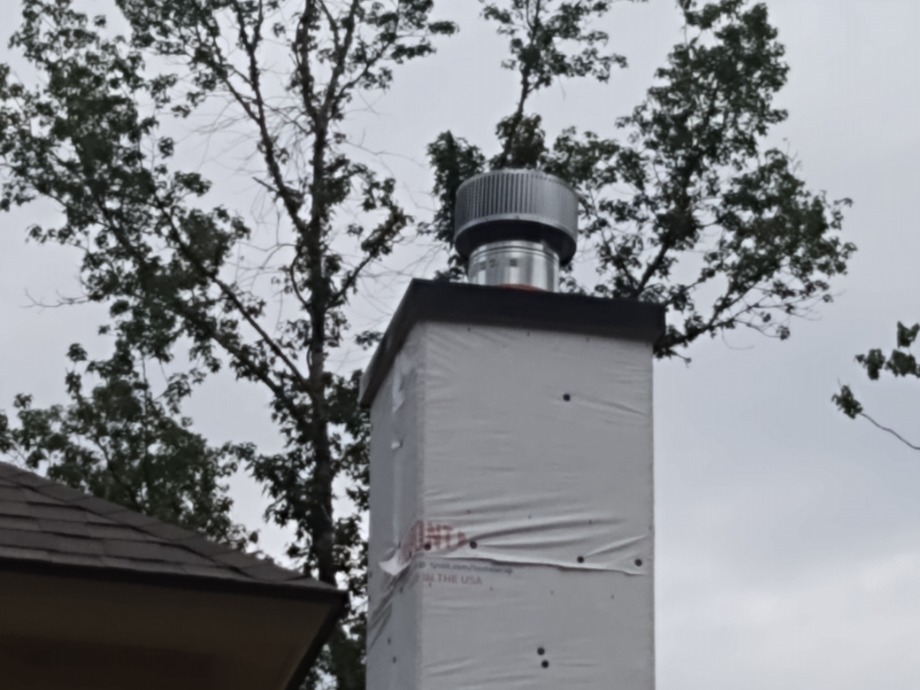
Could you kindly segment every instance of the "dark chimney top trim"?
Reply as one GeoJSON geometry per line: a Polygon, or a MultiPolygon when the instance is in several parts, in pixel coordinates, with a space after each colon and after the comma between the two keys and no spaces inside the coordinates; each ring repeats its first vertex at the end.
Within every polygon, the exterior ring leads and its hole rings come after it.
{"type": "Polygon", "coordinates": [[[616,300],[578,295],[434,281],[413,280],[400,304],[361,381],[360,402],[366,407],[372,403],[395,358],[412,329],[418,323],[429,321],[503,326],[633,339],[654,343],[663,335],[665,328],[665,309],[662,305],[631,300],[616,300]]]}

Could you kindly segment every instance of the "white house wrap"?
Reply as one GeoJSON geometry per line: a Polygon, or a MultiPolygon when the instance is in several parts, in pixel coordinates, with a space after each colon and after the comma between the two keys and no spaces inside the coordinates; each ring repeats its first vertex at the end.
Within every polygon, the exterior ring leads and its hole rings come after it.
{"type": "Polygon", "coordinates": [[[365,402],[371,403],[371,516],[369,562],[368,690],[439,690],[601,688],[648,690],[654,689],[652,345],[664,319],[658,307],[573,296],[415,282],[365,379],[365,402]]]}

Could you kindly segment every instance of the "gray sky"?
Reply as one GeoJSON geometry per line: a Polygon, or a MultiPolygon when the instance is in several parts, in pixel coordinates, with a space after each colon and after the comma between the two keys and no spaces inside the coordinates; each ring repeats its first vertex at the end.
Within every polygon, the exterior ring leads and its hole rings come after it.
{"type": "MultiPolygon", "coordinates": [[[[912,385],[864,384],[853,361],[854,353],[893,343],[895,321],[918,321],[916,262],[920,246],[916,209],[920,153],[920,47],[914,37],[920,24],[920,4],[914,0],[768,0],[792,67],[790,82],[779,100],[792,117],[775,135],[801,158],[809,186],[854,199],[844,231],[860,248],[835,304],[822,310],[819,321],[795,323],[791,340],[782,344],[742,332],[695,346],[692,366],[669,361],[656,365],[657,563],[658,672],[660,690],[866,690],[916,690],[920,678],[920,508],[920,456],[864,424],[845,420],[829,401],[840,380],[854,382],[875,415],[920,440],[912,385]]],[[[397,152],[409,158],[386,158],[416,215],[425,218],[430,182],[422,165],[424,145],[448,127],[475,141],[490,142],[494,122],[512,108],[513,76],[496,70],[503,44],[473,22],[475,3],[446,3],[466,29],[431,60],[405,69],[392,92],[361,117],[355,132],[367,148],[397,152]]],[[[3,219],[0,237],[0,405],[5,407],[17,391],[32,391],[43,404],[59,400],[67,343],[90,338],[98,321],[92,311],[25,309],[26,293],[50,299],[73,284],[74,256],[57,248],[24,246],[22,228],[31,218],[18,215],[3,219]]],[[[608,25],[617,47],[632,63],[604,88],[568,84],[549,90],[538,102],[550,129],[570,124],[609,132],[612,120],[636,104],[679,33],[673,0],[653,0],[649,5],[617,5],[608,25]]],[[[224,380],[212,382],[191,409],[197,423],[212,436],[272,441],[261,392],[224,380]]],[[[360,304],[360,318],[370,325],[384,326],[405,285],[406,273],[427,277],[424,264],[388,274],[375,299],[360,304]]],[[[251,486],[238,483],[239,515],[255,522],[262,506],[251,486]]],[[[279,551],[284,535],[269,530],[266,546],[279,551]]]]}

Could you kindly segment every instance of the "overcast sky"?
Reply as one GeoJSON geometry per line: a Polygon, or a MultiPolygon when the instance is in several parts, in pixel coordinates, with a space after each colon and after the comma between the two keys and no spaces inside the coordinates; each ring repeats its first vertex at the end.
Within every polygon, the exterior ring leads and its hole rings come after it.
{"type": "MultiPolygon", "coordinates": [[[[694,346],[691,367],[673,361],[655,365],[658,656],[659,690],[916,690],[920,685],[920,455],[866,425],[842,418],[829,401],[840,380],[854,382],[874,414],[919,441],[916,386],[863,383],[852,356],[873,346],[890,346],[897,320],[918,321],[920,229],[916,220],[920,185],[920,43],[920,3],[915,0],[768,0],[787,50],[792,76],[780,100],[791,118],[776,134],[803,161],[802,173],[812,188],[855,199],[845,225],[846,236],[860,247],[848,277],[837,284],[841,296],[814,321],[794,324],[792,340],[782,343],[740,333],[694,346]]],[[[475,141],[489,141],[495,121],[511,109],[513,76],[496,70],[503,46],[475,17],[475,2],[441,3],[463,23],[463,33],[444,45],[436,58],[405,70],[392,91],[360,124],[366,148],[398,151],[408,158],[387,158],[413,211],[422,219],[431,205],[423,146],[448,127],[475,141]]],[[[26,309],[27,293],[49,299],[73,285],[74,256],[56,248],[24,246],[22,215],[0,220],[0,406],[7,407],[14,393],[31,390],[43,404],[59,401],[67,343],[91,337],[97,323],[92,312],[26,309]]],[[[608,23],[617,48],[632,64],[601,90],[568,84],[552,89],[538,101],[550,128],[571,124],[609,132],[612,120],[636,104],[680,33],[673,0],[653,0],[647,5],[618,5],[608,23]]],[[[215,438],[248,438],[272,443],[261,393],[219,380],[196,400],[192,411],[199,425],[215,438]]],[[[361,315],[370,325],[384,326],[404,288],[406,273],[390,275],[374,301],[363,303],[361,315]]],[[[256,493],[239,484],[239,514],[253,522],[262,508],[256,493]]],[[[267,532],[267,547],[279,551],[284,535],[267,532]]],[[[411,273],[426,278],[431,270],[416,264],[411,273]]]]}

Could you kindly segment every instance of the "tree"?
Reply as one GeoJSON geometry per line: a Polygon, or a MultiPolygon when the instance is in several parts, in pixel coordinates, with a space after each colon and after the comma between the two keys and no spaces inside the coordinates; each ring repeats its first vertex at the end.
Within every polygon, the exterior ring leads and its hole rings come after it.
{"type": "MultiPolygon", "coordinates": [[[[856,360],[871,381],[878,381],[884,373],[897,378],[920,378],[920,365],[912,351],[912,347],[920,333],[920,323],[908,327],[899,321],[897,325],[896,347],[886,353],[877,347],[864,354],[857,355],[856,360]]],[[[851,419],[863,418],[879,429],[893,436],[900,442],[913,450],[920,450],[920,445],[910,441],[893,428],[883,425],[865,411],[863,404],[859,401],[849,385],[842,385],[840,391],[832,397],[839,410],[851,419]]]]}
{"type": "MultiPolygon", "coordinates": [[[[23,24],[12,41],[41,77],[33,86],[17,82],[8,68],[0,72],[0,210],[50,200],[62,213],[58,226],[29,228],[32,241],[68,245],[80,252],[84,300],[109,306],[109,320],[99,329],[111,345],[107,355],[93,360],[79,344],[70,349],[69,404],[37,411],[25,395],[16,400],[14,418],[0,417],[0,448],[67,481],[228,540],[246,534],[229,523],[225,479],[238,465],[250,472],[272,499],[268,517],[297,531],[288,556],[321,581],[348,585],[354,599],[348,620],[336,633],[311,683],[363,688],[363,606],[366,564],[360,526],[366,508],[368,419],[356,403],[359,372],[337,376],[326,364],[336,351],[373,345],[378,334],[352,332],[347,308],[368,270],[393,251],[411,227],[450,245],[453,198],[462,179],[487,168],[539,168],[566,177],[579,191],[593,285],[567,275],[565,289],[664,303],[670,314],[667,334],[657,347],[658,356],[680,355],[696,339],[746,325],[768,335],[788,338],[791,319],[831,299],[829,280],[845,271],[853,246],[839,239],[843,205],[808,191],[790,155],[763,144],[770,128],[787,117],[771,104],[789,69],[764,5],[737,0],[681,4],[688,37],[674,49],[643,104],[610,126],[621,140],[571,128],[550,136],[531,106],[533,96],[561,79],[588,78],[604,83],[626,59],[609,51],[596,22],[613,9],[614,0],[487,0],[481,13],[510,43],[505,67],[518,75],[519,90],[509,115],[496,124],[496,144],[478,146],[448,131],[428,147],[439,208],[432,219],[412,219],[398,202],[395,181],[348,143],[349,105],[368,92],[387,90],[402,63],[432,54],[435,40],[458,30],[452,22],[433,20],[433,0],[116,0],[120,32],[104,16],[87,17],[69,0],[23,0],[23,24]],[[182,416],[183,405],[203,381],[225,368],[267,390],[283,451],[274,454],[246,444],[210,446],[182,416]],[[259,183],[278,220],[274,223],[215,202],[217,182],[183,164],[176,142],[210,116],[209,130],[243,129],[248,164],[238,171],[259,183]],[[348,487],[336,503],[336,480],[348,487]]],[[[458,280],[463,268],[455,254],[439,277],[458,280]]]]}
{"type": "MultiPolygon", "coordinates": [[[[82,254],[81,277],[86,300],[109,305],[110,320],[101,331],[113,339],[115,354],[85,367],[100,380],[87,404],[74,374],[70,375],[71,409],[32,410],[26,397],[18,401],[20,430],[7,434],[6,446],[18,445],[31,466],[49,462],[55,475],[94,490],[111,491],[97,480],[101,474],[136,483],[115,497],[166,495],[173,450],[167,437],[183,422],[158,423],[157,416],[176,415],[197,384],[225,367],[270,391],[273,418],[286,445],[283,453],[265,454],[252,447],[202,451],[200,460],[216,478],[232,470],[227,458],[242,459],[271,497],[270,519],[296,527],[297,540],[287,554],[323,582],[347,584],[356,601],[346,625],[335,632],[322,672],[334,677],[339,688],[363,688],[361,596],[364,588],[364,550],[359,537],[360,513],[366,509],[366,422],[356,403],[357,375],[337,376],[326,367],[330,353],[342,345],[347,326],[345,308],[366,268],[388,253],[410,220],[393,195],[395,183],[347,153],[343,125],[349,104],[358,94],[387,89],[395,66],[431,54],[435,37],[455,32],[453,23],[430,21],[433,0],[401,0],[397,3],[258,0],[117,0],[120,31],[111,30],[106,16],[87,17],[69,0],[24,0],[22,25],[11,40],[40,75],[37,86],[17,82],[8,68],[0,72],[0,153],[5,167],[0,206],[5,209],[41,198],[55,202],[63,215],[58,227],[30,227],[30,239],[73,246],[82,254]],[[217,104],[228,109],[213,125],[245,127],[251,136],[252,173],[279,214],[279,236],[247,277],[267,276],[286,300],[282,314],[271,314],[266,299],[235,271],[233,256],[269,234],[254,220],[213,201],[212,183],[178,159],[174,135],[217,104]],[[100,404],[112,386],[126,391],[148,417],[135,432],[148,435],[115,451],[96,439],[96,453],[75,452],[74,433],[114,438],[125,421],[109,416],[100,404]],[[335,515],[332,484],[338,476],[349,478],[352,512],[335,515]],[[165,367],[161,391],[152,393],[137,368],[146,361],[165,367]],[[355,221],[341,227],[335,212],[356,197],[355,221]],[[278,78],[270,65],[283,56],[292,68],[278,78]],[[80,473],[70,467],[77,462],[91,467],[80,473]],[[96,412],[85,429],[76,422],[96,412]]],[[[168,484],[194,503],[220,486],[168,484]]]]}
{"type": "MultiPolygon", "coordinates": [[[[566,11],[547,19],[540,14],[541,3],[522,0],[505,9],[487,4],[486,12],[511,39],[512,58],[504,66],[520,73],[520,92],[516,111],[497,126],[500,151],[489,160],[480,148],[448,131],[428,148],[442,208],[427,230],[447,242],[451,232],[453,200],[458,183],[474,172],[508,166],[538,168],[554,173],[574,184],[581,195],[583,233],[597,278],[593,285],[582,285],[570,276],[568,288],[603,296],[655,301],[669,308],[668,332],[655,348],[659,357],[676,356],[696,339],[745,326],[781,339],[789,337],[792,318],[809,314],[817,304],[832,302],[830,279],[846,272],[847,260],[856,248],[839,237],[847,199],[829,203],[824,193],[811,193],[797,174],[797,162],[786,152],[763,144],[771,127],[786,120],[788,113],[773,106],[773,97],[785,85],[789,67],[783,61],[784,50],[763,3],[723,0],[699,7],[696,2],[682,2],[687,39],[675,47],[644,102],[614,125],[624,133],[623,141],[569,128],[549,143],[538,114],[525,114],[529,98],[561,76],[591,76],[606,82],[612,65],[625,63],[619,55],[599,55],[596,47],[606,36],[587,30],[582,23],[591,12],[606,11],[610,3],[570,3],[566,11]],[[567,56],[544,47],[554,34],[586,46],[582,52],[567,56]]],[[[456,256],[447,277],[460,273],[456,256]]]]}
{"type": "MultiPolygon", "coordinates": [[[[257,539],[255,534],[246,534],[241,526],[233,524],[228,513],[232,502],[227,493],[226,480],[250,454],[250,447],[230,444],[216,448],[190,429],[192,421],[180,415],[180,402],[187,393],[189,383],[184,375],[174,375],[160,398],[153,395],[145,364],[121,341],[110,360],[85,364],[85,371],[100,381],[88,394],[84,389],[83,376],[75,370],[66,376],[66,389],[73,403],[68,407],[56,405],[46,409],[34,409],[29,395],[17,396],[14,405],[20,425],[10,428],[8,418],[0,412],[0,451],[17,453],[23,464],[34,468],[53,458],[47,473],[52,478],[153,517],[200,532],[218,540],[242,546],[257,539]]],[[[87,355],[81,346],[73,345],[67,355],[74,364],[85,362],[87,355]]]]}

